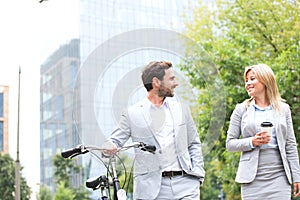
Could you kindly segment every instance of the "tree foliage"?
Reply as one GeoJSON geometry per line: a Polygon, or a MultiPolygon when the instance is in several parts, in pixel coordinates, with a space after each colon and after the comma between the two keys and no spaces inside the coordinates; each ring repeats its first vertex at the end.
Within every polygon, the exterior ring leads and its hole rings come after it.
{"type": "Polygon", "coordinates": [[[217,198],[216,192],[222,186],[227,198],[232,200],[240,199],[239,185],[234,182],[235,174],[239,159],[239,154],[227,152],[225,146],[226,133],[231,114],[236,104],[241,102],[248,97],[244,88],[243,73],[245,67],[253,64],[264,63],[270,66],[275,73],[281,96],[287,100],[291,107],[296,138],[300,142],[300,136],[298,132],[300,128],[300,105],[299,101],[300,91],[299,77],[300,73],[300,2],[293,0],[218,0],[213,3],[200,3],[193,11],[191,18],[186,17],[186,28],[184,34],[198,45],[200,49],[196,50],[190,46],[187,53],[191,56],[182,64],[182,68],[188,72],[192,85],[200,90],[198,101],[198,107],[195,111],[198,117],[196,120],[201,138],[207,138],[212,134],[208,131],[210,122],[214,119],[212,115],[218,108],[223,109],[223,106],[218,106],[212,102],[224,102],[226,111],[224,127],[220,131],[218,141],[213,142],[213,148],[205,157],[205,167],[207,171],[207,178],[201,193],[203,199],[217,198]],[[212,83],[209,78],[210,74],[202,74],[207,68],[208,58],[215,67],[223,93],[218,100],[218,95],[214,95],[209,88],[212,83]]]}
{"type": "Polygon", "coordinates": [[[54,197],[54,200],[73,200],[75,199],[75,195],[74,195],[72,190],[71,189],[66,187],[65,184],[65,182],[60,182],[58,186],[57,192],[56,193],[54,197]]]}
{"type": "MultiPolygon", "coordinates": [[[[0,199],[5,200],[10,200],[15,198],[15,161],[8,154],[4,154],[4,155],[0,153],[0,187],[0,199]]],[[[27,184],[26,180],[21,176],[20,179],[20,199],[23,200],[29,200],[31,192],[30,188],[27,184]]],[[[22,170],[22,166],[19,173],[22,174],[21,172],[22,170]]]]}
{"type": "Polygon", "coordinates": [[[56,154],[53,159],[53,163],[55,167],[55,172],[54,174],[58,188],[55,195],[55,200],[58,199],[56,200],[65,199],[58,193],[64,193],[61,195],[67,195],[66,200],[70,198],[73,199],[90,200],[89,193],[88,189],[87,191],[82,185],[78,188],[72,186],[71,180],[72,176],[78,175],[79,174],[81,170],[81,166],[78,166],[75,162],[75,160],[69,159],[64,159],[60,154],[56,154]],[[71,196],[69,195],[69,191],[71,191],[73,195],[71,196]]]}
{"type": "Polygon", "coordinates": [[[55,167],[55,170],[54,175],[56,179],[56,183],[59,184],[62,182],[66,183],[65,184],[65,187],[70,187],[71,185],[71,181],[72,175],[80,172],[80,167],[76,165],[74,160],[70,159],[66,159],[61,156],[62,155],[56,154],[53,159],[53,163],[55,167]]]}
{"type": "Polygon", "coordinates": [[[37,196],[37,200],[52,200],[53,198],[51,192],[52,191],[45,186],[42,186],[40,189],[39,194],[37,196]]]}
{"type": "Polygon", "coordinates": [[[120,154],[119,154],[118,158],[117,167],[117,173],[118,179],[120,183],[121,188],[122,188],[126,191],[127,195],[131,195],[133,192],[133,160],[124,153],[120,154]]]}

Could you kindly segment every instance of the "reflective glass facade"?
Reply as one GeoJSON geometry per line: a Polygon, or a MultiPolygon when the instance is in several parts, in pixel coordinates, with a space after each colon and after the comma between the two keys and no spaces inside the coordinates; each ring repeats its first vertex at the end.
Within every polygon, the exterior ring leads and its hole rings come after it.
{"type": "MultiPolygon", "coordinates": [[[[171,61],[176,70],[178,79],[180,86],[177,92],[177,98],[184,98],[185,94],[190,99],[194,94],[189,87],[186,75],[180,70],[179,65],[184,56],[183,47],[179,45],[181,38],[179,33],[183,31],[184,25],[182,16],[191,5],[190,1],[176,0],[150,0],[129,1],[117,0],[111,1],[87,0],[80,0],[80,39],[81,53],[80,53],[82,64],[76,82],[79,86],[76,91],[76,112],[75,120],[77,123],[78,133],[82,143],[93,145],[101,146],[116,126],[119,118],[123,109],[132,104],[145,97],[146,91],[141,82],[140,72],[143,66],[154,60],[162,60],[171,61]]],[[[96,161],[91,163],[88,159],[83,161],[83,166],[89,166],[89,172],[88,176],[93,177],[103,173],[101,163],[96,161]]]]}
{"type": "MultiPolygon", "coordinates": [[[[52,162],[53,156],[60,153],[62,149],[73,147],[74,145],[78,143],[78,139],[72,136],[75,135],[72,122],[72,105],[74,86],[74,80],[80,65],[79,50],[79,39],[73,39],[68,43],[63,45],[49,57],[41,67],[40,72],[40,139],[40,146],[41,150],[40,159],[40,179],[41,185],[51,186],[54,191],[55,187],[53,160],[52,162]]],[[[80,181],[75,181],[73,185],[80,184],[80,181]]],[[[74,177],[74,181],[78,179],[78,177],[74,177]]]]}
{"type": "MultiPolygon", "coordinates": [[[[41,185],[54,186],[53,169],[51,162],[51,156],[63,149],[73,147],[80,143],[100,146],[106,139],[116,125],[122,110],[144,97],[146,92],[142,85],[140,78],[141,67],[153,60],[164,60],[172,62],[177,72],[177,77],[182,89],[177,90],[178,98],[182,98],[186,94],[190,96],[188,81],[184,73],[180,71],[179,64],[183,56],[182,45],[177,37],[184,27],[182,16],[191,5],[190,1],[178,0],[143,0],[133,1],[115,0],[111,1],[97,0],[80,0],[80,39],[77,44],[81,54],[71,56],[64,53],[59,48],[41,67],[41,180],[41,185]]],[[[86,170],[83,175],[87,178],[101,175],[103,167],[100,162],[96,162],[88,156],[84,156],[77,159],[86,170]]],[[[74,177],[74,185],[82,185],[83,177],[74,177]]],[[[73,51],[70,43],[67,51],[73,51]]]]}

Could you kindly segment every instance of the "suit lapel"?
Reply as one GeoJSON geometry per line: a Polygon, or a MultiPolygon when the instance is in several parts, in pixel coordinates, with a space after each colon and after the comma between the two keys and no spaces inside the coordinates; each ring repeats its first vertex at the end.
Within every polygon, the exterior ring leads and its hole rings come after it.
{"type": "MultiPolygon", "coordinates": [[[[175,136],[177,139],[178,131],[176,127],[181,124],[184,123],[184,114],[182,109],[181,104],[172,100],[169,100],[168,103],[169,108],[171,117],[173,124],[173,128],[175,136]]],[[[176,141],[177,143],[177,140],[176,141]]]]}
{"type": "Polygon", "coordinates": [[[151,131],[152,134],[155,138],[155,131],[153,127],[151,125],[152,121],[151,116],[149,110],[149,106],[148,101],[146,98],[141,102],[140,107],[140,109],[144,120],[147,126],[151,131]]]}
{"type": "MultiPolygon", "coordinates": [[[[250,104],[250,105],[242,116],[243,120],[243,124],[242,130],[244,130],[243,133],[246,133],[251,136],[253,136],[260,130],[257,130],[255,122],[255,110],[254,106],[250,104]]],[[[248,137],[247,134],[246,136],[248,137]]]]}
{"type": "Polygon", "coordinates": [[[170,101],[168,101],[168,105],[170,112],[171,117],[173,124],[173,129],[175,133],[176,136],[175,125],[176,123],[177,125],[177,119],[178,119],[175,115],[176,112],[178,116],[179,113],[176,111],[176,107],[174,106],[174,102],[170,101]]]}
{"type": "Polygon", "coordinates": [[[280,124],[280,120],[281,118],[279,112],[277,112],[273,111],[274,118],[275,124],[275,134],[277,139],[277,143],[279,147],[280,151],[282,148],[284,142],[285,144],[286,139],[282,137],[284,136],[283,135],[279,133],[283,133],[282,132],[280,124]]]}
{"type": "MultiPolygon", "coordinates": [[[[170,112],[173,124],[173,129],[175,134],[175,138],[177,136],[176,125],[176,124],[180,124],[182,120],[182,112],[181,107],[176,104],[172,100],[166,99],[170,112]]],[[[151,122],[152,124],[151,114],[150,116],[149,108],[148,99],[145,98],[141,103],[140,106],[139,106],[144,120],[147,125],[148,128],[150,129],[153,136],[157,142],[159,145],[159,143],[157,140],[154,127],[152,127],[151,122]]]]}

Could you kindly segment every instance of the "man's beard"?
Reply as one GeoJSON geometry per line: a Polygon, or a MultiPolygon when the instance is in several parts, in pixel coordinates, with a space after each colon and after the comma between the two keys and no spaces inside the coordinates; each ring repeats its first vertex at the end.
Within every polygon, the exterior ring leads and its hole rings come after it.
{"type": "Polygon", "coordinates": [[[167,88],[163,86],[162,85],[158,91],[158,96],[163,98],[168,97],[173,97],[174,95],[174,94],[171,89],[167,88]]]}

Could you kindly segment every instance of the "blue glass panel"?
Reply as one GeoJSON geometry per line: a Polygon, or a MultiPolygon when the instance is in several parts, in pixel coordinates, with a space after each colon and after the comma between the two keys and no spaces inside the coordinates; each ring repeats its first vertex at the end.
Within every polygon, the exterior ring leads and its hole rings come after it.
{"type": "Polygon", "coordinates": [[[61,96],[56,96],[55,101],[55,119],[58,120],[63,120],[64,118],[64,96],[60,95],[61,96]]]}
{"type": "Polygon", "coordinates": [[[74,61],[73,60],[70,64],[70,88],[74,88],[75,86],[75,85],[76,81],[75,83],[77,72],[77,63],[74,61]]]}

